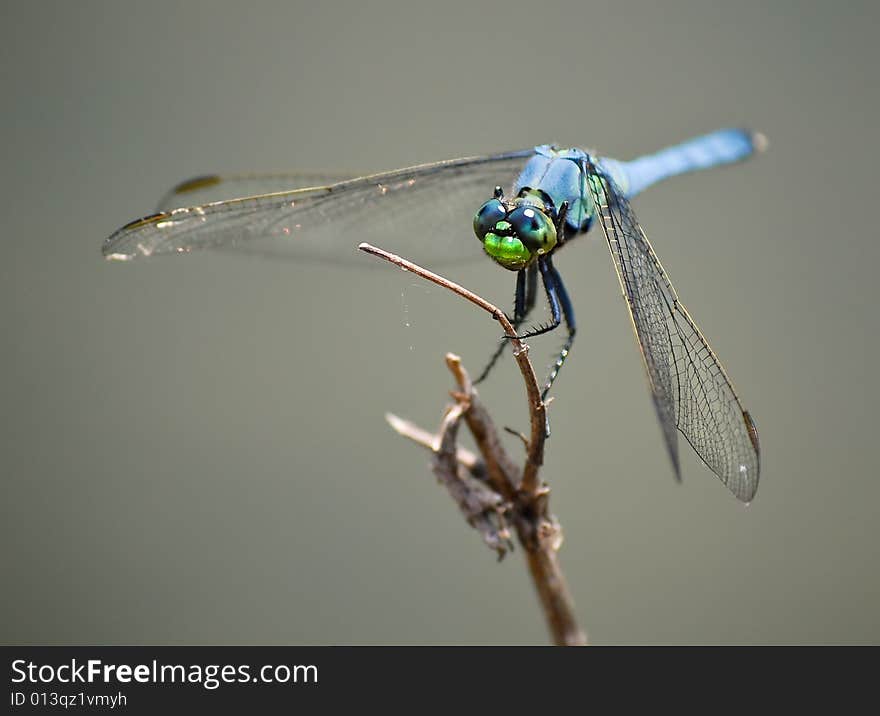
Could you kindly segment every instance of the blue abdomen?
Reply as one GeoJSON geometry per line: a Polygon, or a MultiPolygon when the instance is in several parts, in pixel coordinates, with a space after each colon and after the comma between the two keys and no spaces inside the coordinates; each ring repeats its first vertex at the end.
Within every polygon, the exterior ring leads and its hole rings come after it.
{"type": "Polygon", "coordinates": [[[722,129],[662,150],[656,153],[625,162],[607,161],[620,164],[627,177],[628,186],[626,192],[628,198],[636,195],[651,185],[669,177],[740,161],[763,149],[767,142],[763,136],[744,129],[722,129]]]}

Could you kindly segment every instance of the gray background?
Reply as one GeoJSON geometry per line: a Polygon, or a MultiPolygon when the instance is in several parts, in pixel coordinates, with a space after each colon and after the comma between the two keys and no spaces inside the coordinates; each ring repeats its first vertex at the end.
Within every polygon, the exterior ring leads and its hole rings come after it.
{"type": "MultiPolygon", "coordinates": [[[[0,24],[2,127],[2,445],[2,641],[6,643],[546,643],[545,630],[519,553],[498,565],[434,482],[424,453],[393,436],[381,417],[388,409],[434,427],[450,384],[441,355],[453,349],[478,371],[499,329],[461,302],[394,270],[329,269],[209,253],[117,265],[101,262],[99,244],[118,225],[149,212],[163,191],[180,179],[208,171],[307,168],[376,170],[551,141],[589,146],[624,159],[721,126],[745,124],[766,132],[771,151],[744,165],[671,181],[640,196],[634,206],[677,287],[724,361],[761,430],[764,482],[753,505],[743,508],[687,450],[683,486],[673,481],[610,260],[599,238],[570,249],[560,264],[575,301],[582,334],[556,388],[546,476],[567,538],[561,554],[584,626],[596,643],[865,643],[879,640],[877,401],[876,69],[877,3],[579,2],[436,3],[5,3],[0,24]]],[[[525,427],[526,415],[516,373],[506,362],[481,393],[503,423],[525,427]]],[[[507,306],[513,276],[484,262],[446,272],[507,306]]],[[[558,344],[553,337],[533,344],[538,366],[558,344]]]]}

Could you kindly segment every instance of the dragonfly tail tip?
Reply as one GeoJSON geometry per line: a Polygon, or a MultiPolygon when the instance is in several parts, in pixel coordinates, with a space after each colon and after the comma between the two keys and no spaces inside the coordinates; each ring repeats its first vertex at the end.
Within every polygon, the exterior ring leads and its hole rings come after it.
{"type": "Polygon", "coordinates": [[[769,141],[766,135],[757,131],[751,131],[751,141],[755,153],[761,153],[767,150],[769,146],[769,141]]]}

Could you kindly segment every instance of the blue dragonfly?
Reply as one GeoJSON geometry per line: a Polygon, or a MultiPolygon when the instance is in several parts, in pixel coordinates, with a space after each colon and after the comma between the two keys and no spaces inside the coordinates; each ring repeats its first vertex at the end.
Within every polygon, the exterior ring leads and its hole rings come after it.
{"type": "MultiPolygon", "coordinates": [[[[576,148],[542,145],[518,151],[440,161],[367,176],[314,174],[202,176],[178,184],[161,202],[157,212],[124,225],[103,243],[103,255],[110,260],[127,260],[212,247],[334,262],[354,256],[359,242],[370,241],[429,267],[464,257],[470,252],[481,253],[516,274],[513,323],[519,330],[536,304],[539,279],[549,306],[550,320],[521,334],[524,339],[564,326],[568,334],[543,389],[545,399],[573,344],[576,328],[573,306],[554,260],[560,248],[598,224],[607,240],[647,373],[653,402],[676,478],[680,479],[677,431],[682,433],[700,457],[738,499],[749,503],[757,492],[761,455],[755,423],[742,405],[722,365],[679,298],[637,220],[629,201],[649,186],[669,177],[743,160],[766,146],[763,135],[740,129],[723,129],[630,161],[620,161],[576,148]],[[472,214],[476,241],[465,241],[463,218],[472,214]]],[[[479,379],[485,378],[507,341],[503,340],[479,379]]]]}

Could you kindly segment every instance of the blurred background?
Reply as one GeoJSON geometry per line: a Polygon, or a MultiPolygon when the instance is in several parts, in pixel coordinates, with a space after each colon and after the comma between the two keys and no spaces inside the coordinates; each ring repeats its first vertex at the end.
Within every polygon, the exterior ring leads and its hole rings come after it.
{"type": "MultiPolygon", "coordinates": [[[[435,429],[452,383],[442,361],[445,351],[457,351],[476,374],[500,334],[497,325],[459,300],[390,268],[327,267],[206,252],[119,265],[102,261],[99,245],[118,225],[151,212],[161,194],[178,180],[213,171],[312,169],[377,171],[434,160],[559,141],[626,159],[719,127],[747,125],[767,133],[771,150],[746,164],[673,180],[647,191],[633,205],[680,294],[724,362],[761,432],[763,481],[752,506],[740,505],[682,442],[684,483],[674,482],[608,251],[596,235],[568,248],[558,263],[574,300],[581,332],[555,389],[545,476],[566,538],[561,555],[582,623],[595,643],[868,643],[880,641],[877,432],[878,244],[872,209],[877,182],[877,4],[868,2],[512,2],[503,3],[30,2],[4,4],[0,26],[2,66],[2,332],[2,638],[3,643],[542,644],[549,640],[519,550],[499,565],[432,478],[426,453],[395,436],[382,419],[389,410],[435,429]]],[[[520,381],[508,359],[480,392],[501,423],[525,429],[527,417],[520,381]]],[[[444,271],[507,308],[512,300],[513,275],[482,262],[444,271]]],[[[539,369],[558,347],[558,334],[531,344],[539,369]]],[[[462,241],[472,241],[469,215],[462,217],[462,241]]]]}

